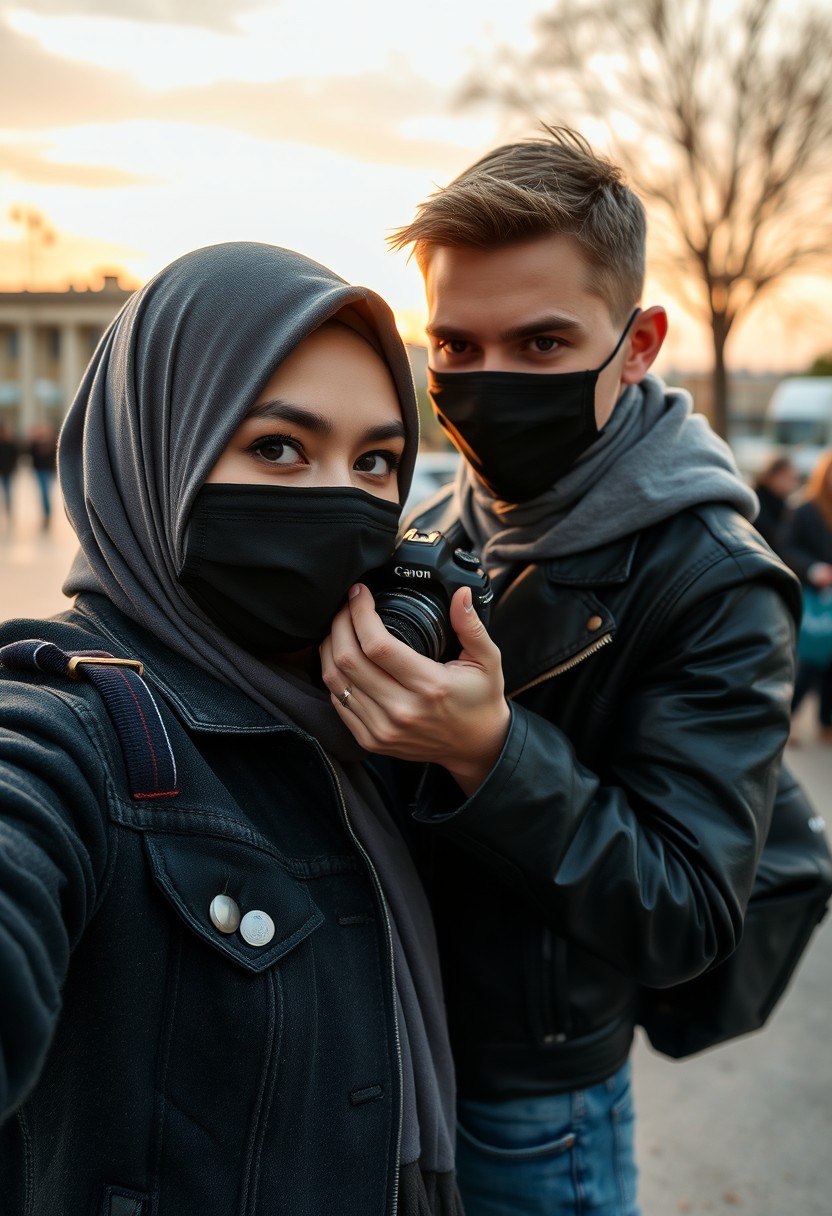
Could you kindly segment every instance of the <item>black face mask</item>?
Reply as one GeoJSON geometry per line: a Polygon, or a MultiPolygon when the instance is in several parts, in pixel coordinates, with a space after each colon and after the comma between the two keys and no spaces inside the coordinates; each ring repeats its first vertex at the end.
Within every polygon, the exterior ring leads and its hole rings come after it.
{"type": "Polygon", "coordinates": [[[595,412],[595,390],[598,377],[619,351],[639,310],[635,309],[612,353],[598,368],[564,373],[462,372],[439,372],[428,368],[428,389],[436,417],[454,444],[492,494],[503,501],[519,503],[538,496],[558,481],[598,436],[595,412]]]}
{"type": "Polygon", "coordinates": [[[350,586],[369,570],[382,564],[394,547],[401,507],[356,488],[324,487],[307,488],[245,484],[210,483],[203,486],[195,498],[186,539],[184,564],[178,581],[222,632],[253,653],[288,653],[322,641],[350,586]]]}

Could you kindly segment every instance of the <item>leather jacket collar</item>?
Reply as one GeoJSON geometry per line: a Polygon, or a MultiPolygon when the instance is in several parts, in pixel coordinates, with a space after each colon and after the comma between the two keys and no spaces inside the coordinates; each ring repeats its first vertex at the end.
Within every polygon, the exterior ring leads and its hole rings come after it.
{"type": "MultiPolygon", "coordinates": [[[[536,684],[570,669],[615,639],[616,623],[611,611],[590,589],[624,584],[630,577],[639,533],[584,552],[520,568],[498,597],[488,630],[502,653],[506,692],[510,698],[536,684]],[[532,626],[535,621],[541,622],[538,630],[532,626]]],[[[451,497],[432,503],[417,522],[420,528],[458,529],[451,497]]],[[[466,539],[454,537],[456,543],[466,544],[466,539]]]]}

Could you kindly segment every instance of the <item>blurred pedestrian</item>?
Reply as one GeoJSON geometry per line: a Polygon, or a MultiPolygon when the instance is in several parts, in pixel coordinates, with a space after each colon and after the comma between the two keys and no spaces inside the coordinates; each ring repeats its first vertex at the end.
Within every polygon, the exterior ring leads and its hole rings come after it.
{"type": "Polygon", "coordinates": [[[796,468],[787,455],[781,454],[772,458],[757,477],[754,486],[760,505],[759,513],[754,521],[755,528],[778,555],[783,556],[784,535],[789,516],[789,497],[797,489],[799,478],[796,468]]]}
{"type": "MultiPolygon", "coordinates": [[[[784,536],[784,557],[799,576],[805,588],[821,590],[832,587],[832,449],[819,458],[806,484],[801,501],[792,514],[784,536]]],[[[819,696],[818,715],[821,741],[832,744],[832,662],[816,662],[799,656],[792,705],[792,715],[796,712],[808,692],[815,691],[819,696]]]]}
{"type": "Polygon", "coordinates": [[[45,531],[50,527],[52,496],[56,475],[57,435],[55,428],[46,421],[33,426],[29,432],[27,449],[40,493],[42,513],[42,526],[45,531]]]}
{"type": "Polygon", "coordinates": [[[19,455],[19,447],[14,435],[5,422],[0,421],[0,491],[2,495],[7,525],[11,522],[13,510],[13,503],[12,486],[19,455]]]}

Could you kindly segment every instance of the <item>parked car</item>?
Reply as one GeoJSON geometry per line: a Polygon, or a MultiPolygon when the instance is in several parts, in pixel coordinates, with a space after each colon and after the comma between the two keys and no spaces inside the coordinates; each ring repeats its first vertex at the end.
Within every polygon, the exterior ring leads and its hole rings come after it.
{"type": "Polygon", "coordinates": [[[421,451],[417,457],[411,489],[404,508],[405,514],[421,502],[433,494],[439,488],[455,478],[460,460],[459,453],[452,448],[438,451],[421,451]]]}
{"type": "Polygon", "coordinates": [[[783,381],[775,390],[768,404],[762,435],[735,438],[731,445],[740,470],[751,481],[775,454],[782,453],[789,457],[803,480],[808,476],[822,451],[832,447],[832,377],[792,377],[783,381]]]}

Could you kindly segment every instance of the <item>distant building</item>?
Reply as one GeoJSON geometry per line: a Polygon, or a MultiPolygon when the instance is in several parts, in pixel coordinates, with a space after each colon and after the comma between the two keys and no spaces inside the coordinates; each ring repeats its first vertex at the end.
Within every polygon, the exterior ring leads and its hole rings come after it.
{"type": "Polygon", "coordinates": [[[0,418],[22,437],[38,422],[59,424],[71,403],[87,364],[103,332],[132,293],[119,285],[116,276],[105,276],[102,288],[56,292],[26,291],[0,293],[0,418]]]}

